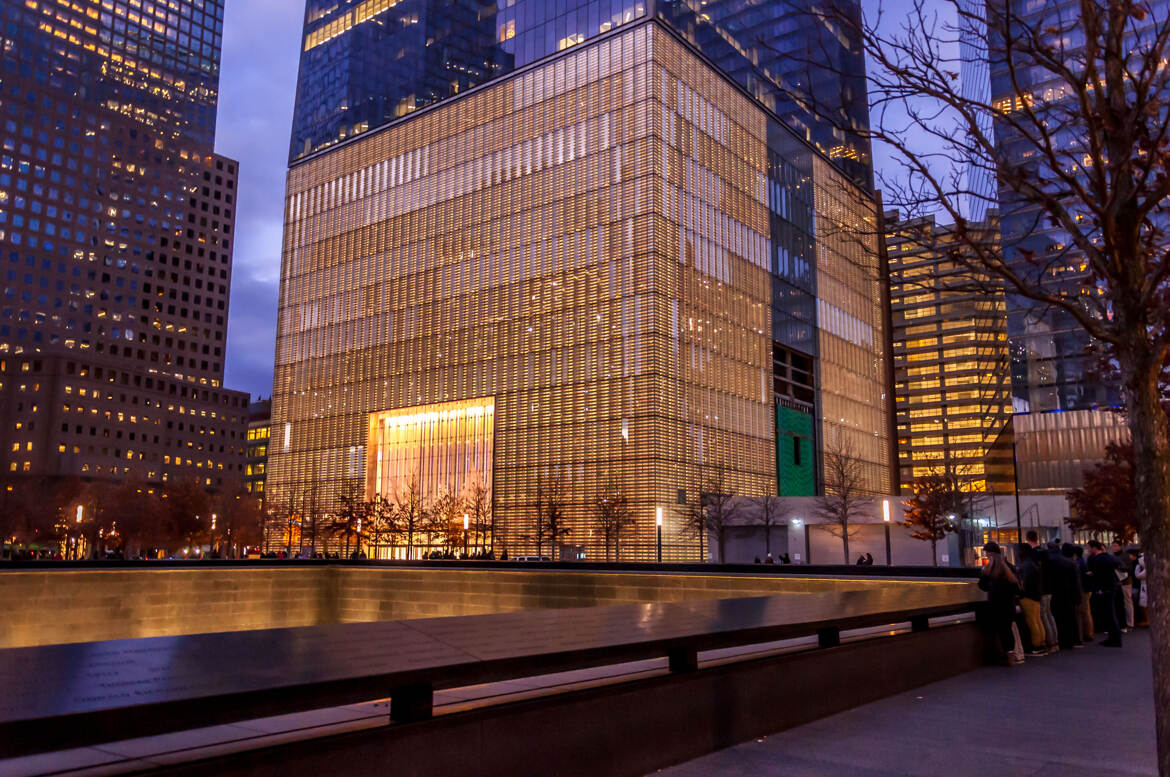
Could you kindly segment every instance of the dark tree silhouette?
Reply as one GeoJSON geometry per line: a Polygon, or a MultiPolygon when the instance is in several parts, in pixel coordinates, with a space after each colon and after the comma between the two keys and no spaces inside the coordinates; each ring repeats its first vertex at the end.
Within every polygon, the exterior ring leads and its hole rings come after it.
{"type": "Polygon", "coordinates": [[[864,517],[874,499],[865,488],[864,463],[855,454],[851,444],[837,440],[827,446],[823,452],[824,464],[824,496],[820,498],[816,511],[831,534],[842,540],[845,565],[850,564],[850,540],[860,531],[854,524],[857,519],[864,517]]]}
{"type": "Polygon", "coordinates": [[[932,563],[937,566],[937,543],[958,529],[958,519],[965,514],[968,503],[957,476],[948,472],[940,472],[919,477],[912,482],[912,495],[904,501],[905,506],[904,523],[913,538],[931,542],[932,563]]]}
{"type": "Polygon", "coordinates": [[[627,497],[617,482],[610,480],[599,492],[594,503],[594,523],[604,540],[606,560],[611,560],[611,548],[614,552],[613,560],[620,561],[621,539],[628,529],[634,525],[634,516],[627,497]]]}
{"type": "Polygon", "coordinates": [[[1073,513],[1068,520],[1070,527],[1078,531],[1086,531],[1096,536],[1111,534],[1124,543],[1131,541],[1138,532],[1137,517],[1138,513],[1134,481],[1133,450],[1131,445],[1113,443],[1108,446],[1105,460],[1085,470],[1083,487],[1067,492],[1073,513]]]}

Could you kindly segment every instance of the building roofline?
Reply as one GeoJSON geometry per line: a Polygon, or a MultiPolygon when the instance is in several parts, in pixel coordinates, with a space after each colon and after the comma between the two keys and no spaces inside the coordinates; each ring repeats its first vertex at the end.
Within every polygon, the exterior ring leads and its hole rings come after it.
{"type": "Polygon", "coordinates": [[[400,117],[395,118],[364,132],[290,161],[288,171],[354,143],[368,138],[435,110],[548,64],[564,56],[589,48],[613,37],[625,34],[644,25],[654,25],[668,34],[779,125],[788,136],[838,171],[849,183],[872,198],[876,190],[871,186],[864,185],[845,172],[830,158],[810,141],[801,137],[789,127],[779,115],[763,104],[741,84],[661,18],[649,12],[654,10],[652,4],[644,17],[627,25],[623,25],[589,39],[579,46],[574,46],[553,53],[459,93],[444,98],[400,117]]]}

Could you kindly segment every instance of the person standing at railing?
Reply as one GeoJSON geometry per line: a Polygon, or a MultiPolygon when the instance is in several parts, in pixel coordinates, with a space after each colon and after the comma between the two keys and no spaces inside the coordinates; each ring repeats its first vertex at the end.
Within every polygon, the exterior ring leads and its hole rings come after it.
{"type": "Polygon", "coordinates": [[[1047,655],[1047,638],[1042,616],[1042,602],[1044,593],[1041,564],[1039,556],[1040,551],[1025,545],[1019,545],[1019,552],[1021,560],[1018,570],[1021,592],[1020,603],[1030,638],[1031,654],[1038,657],[1047,655]]]}
{"type": "Polygon", "coordinates": [[[1096,629],[1107,632],[1107,639],[1100,644],[1107,647],[1122,647],[1121,627],[1117,617],[1118,578],[1117,574],[1120,564],[1114,556],[1106,551],[1104,545],[1095,539],[1089,542],[1087,568],[1092,593],[1091,598],[1096,629]]]}
{"type": "Polygon", "coordinates": [[[1003,555],[1000,546],[994,542],[988,542],[983,548],[988,561],[980,576],[979,587],[988,593],[988,604],[986,612],[986,629],[989,654],[999,663],[1009,667],[1013,664],[1012,655],[1016,649],[1016,641],[1013,629],[1017,599],[1020,592],[1019,579],[1003,555]]]}

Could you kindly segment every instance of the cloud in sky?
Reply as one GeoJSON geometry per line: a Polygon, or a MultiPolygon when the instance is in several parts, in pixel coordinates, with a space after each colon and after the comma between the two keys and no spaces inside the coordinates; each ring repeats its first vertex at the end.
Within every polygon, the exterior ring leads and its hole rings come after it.
{"type": "Polygon", "coordinates": [[[271,393],[283,212],[283,197],[304,5],[300,0],[233,0],[226,4],[217,133],[217,151],[240,161],[231,303],[228,327],[226,387],[266,396],[271,393]]]}

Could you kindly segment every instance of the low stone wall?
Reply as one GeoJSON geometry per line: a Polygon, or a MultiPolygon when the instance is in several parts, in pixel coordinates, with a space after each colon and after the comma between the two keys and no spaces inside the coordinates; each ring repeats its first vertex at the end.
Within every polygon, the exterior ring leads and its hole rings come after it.
{"type": "Polygon", "coordinates": [[[533,609],[594,606],[608,604],[814,593],[820,591],[931,585],[938,588],[940,603],[970,598],[971,580],[901,580],[733,574],[384,567],[347,566],[291,567],[255,565],[133,569],[37,569],[0,571],[0,597],[4,614],[0,621],[0,648],[184,634],[475,614],[533,609]]]}

